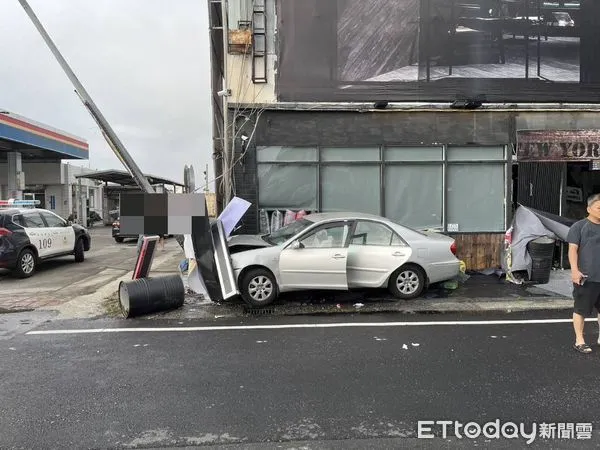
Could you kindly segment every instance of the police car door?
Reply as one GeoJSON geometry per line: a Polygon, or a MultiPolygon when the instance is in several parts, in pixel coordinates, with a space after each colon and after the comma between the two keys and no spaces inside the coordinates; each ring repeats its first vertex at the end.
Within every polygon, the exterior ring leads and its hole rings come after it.
{"type": "Polygon", "coordinates": [[[36,209],[25,212],[22,214],[25,231],[31,242],[36,248],[38,252],[38,256],[41,258],[47,257],[57,253],[50,231],[43,220],[41,214],[36,209]]]}
{"type": "Polygon", "coordinates": [[[74,250],[75,240],[75,233],[73,227],[68,225],[68,223],[60,217],[49,211],[40,211],[53,237],[52,245],[56,251],[56,253],[71,252],[74,250]]]}

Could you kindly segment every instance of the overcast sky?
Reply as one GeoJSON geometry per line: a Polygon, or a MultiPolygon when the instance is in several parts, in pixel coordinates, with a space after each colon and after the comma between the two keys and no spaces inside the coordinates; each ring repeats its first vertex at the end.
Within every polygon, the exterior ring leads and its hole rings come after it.
{"type": "MultiPolygon", "coordinates": [[[[207,2],[203,0],[29,0],[30,5],[73,70],[137,163],[144,172],[183,182],[184,164],[194,165],[197,188],[203,183],[203,171],[208,162],[210,180],[213,176],[211,153],[212,128],[211,123],[209,52],[207,2]]],[[[90,146],[90,167],[97,169],[125,169],[102,137],[95,123],[74,92],[72,85],[17,0],[1,0],[0,5],[0,19],[4,38],[0,40],[0,107],[86,139],[90,146]]]]}

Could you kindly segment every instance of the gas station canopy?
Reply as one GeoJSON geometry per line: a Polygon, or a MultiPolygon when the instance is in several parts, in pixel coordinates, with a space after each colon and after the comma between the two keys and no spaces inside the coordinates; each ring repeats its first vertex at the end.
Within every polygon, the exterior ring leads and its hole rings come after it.
{"type": "MultiPolygon", "coordinates": [[[[116,170],[107,170],[103,171],[99,171],[80,175],[76,175],[76,178],[82,178],[94,180],[106,183],[112,183],[124,186],[136,186],[137,184],[129,172],[116,170]]],[[[184,184],[180,183],[160,177],[145,174],[144,176],[146,177],[151,185],[169,185],[179,187],[184,187],[184,184]]]]}
{"type": "Polygon", "coordinates": [[[85,160],[89,158],[89,145],[84,139],[71,135],[65,132],[0,109],[0,162],[7,162],[9,152],[20,152],[22,161],[51,162],[58,162],[63,159],[85,160]]]}

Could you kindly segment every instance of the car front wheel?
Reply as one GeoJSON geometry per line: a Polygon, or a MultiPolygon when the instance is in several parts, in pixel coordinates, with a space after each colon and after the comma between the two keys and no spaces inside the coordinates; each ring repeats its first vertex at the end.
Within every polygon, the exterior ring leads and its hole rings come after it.
{"type": "Polygon", "coordinates": [[[35,272],[37,264],[37,260],[35,255],[33,251],[29,249],[26,249],[22,251],[17,260],[15,271],[16,276],[20,278],[27,278],[32,276],[35,272]]]}
{"type": "Polygon", "coordinates": [[[399,268],[391,275],[389,283],[389,290],[395,297],[406,300],[414,299],[420,296],[425,289],[425,275],[423,271],[420,267],[413,265],[406,265],[399,268]]]}
{"type": "Polygon", "coordinates": [[[277,288],[277,284],[274,276],[270,271],[263,269],[253,269],[243,276],[241,287],[241,296],[246,303],[252,306],[265,306],[274,302],[278,295],[277,288]]]}

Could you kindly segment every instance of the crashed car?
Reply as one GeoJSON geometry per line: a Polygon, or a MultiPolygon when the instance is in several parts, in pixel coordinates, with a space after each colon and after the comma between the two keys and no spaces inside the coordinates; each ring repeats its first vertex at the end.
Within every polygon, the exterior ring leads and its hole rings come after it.
{"type": "Polygon", "coordinates": [[[227,243],[234,277],[240,294],[245,302],[253,306],[265,306],[275,301],[280,293],[303,290],[347,290],[369,288],[387,288],[396,298],[408,300],[418,297],[427,289],[429,284],[451,280],[459,274],[460,262],[455,255],[457,250],[455,240],[441,233],[416,231],[379,216],[357,213],[317,213],[306,216],[267,235],[235,235],[230,237],[227,243]]]}

